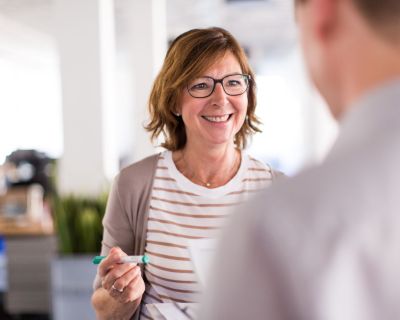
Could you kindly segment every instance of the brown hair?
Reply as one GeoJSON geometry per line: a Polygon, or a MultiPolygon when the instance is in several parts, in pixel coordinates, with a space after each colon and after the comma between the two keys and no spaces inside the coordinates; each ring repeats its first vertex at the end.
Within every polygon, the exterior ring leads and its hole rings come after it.
{"type": "MultiPolygon", "coordinates": [[[[372,27],[378,31],[382,35],[392,41],[396,38],[399,43],[400,25],[399,21],[400,17],[400,0],[352,0],[356,7],[372,27]]],[[[295,0],[295,5],[303,4],[309,0],[295,0]]]]}
{"type": "Polygon", "coordinates": [[[238,148],[246,148],[248,136],[261,130],[256,126],[260,124],[259,119],[255,116],[256,100],[254,75],[250,67],[243,49],[232,35],[227,31],[221,28],[214,27],[203,29],[193,29],[182,34],[175,39],[168,50],[162,68],[155,80],[151,92],[149,100],[150,122],[145,128],[150,132],[152,141],[162,133],[166,141],[160,145],[167,149],[173,151],[183,149],[186,143],[186,132],[182,118],[173,114],[177,111],[183,89],[187,83],[200,75],[227,52],[232,52],[238,61],[244,74],[249,74],[251,78],[248,90],[248,100],[247,117],[242,127],[235,137],[235,142],[238,148]]]}

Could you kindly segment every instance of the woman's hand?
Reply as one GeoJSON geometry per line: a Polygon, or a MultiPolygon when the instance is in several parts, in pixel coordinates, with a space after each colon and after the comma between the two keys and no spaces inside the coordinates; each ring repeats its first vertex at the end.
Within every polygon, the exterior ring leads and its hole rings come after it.
{"type": "Polygon", "coordinates": [[[98,268],[98,272],[102,282],[102,287],[107,290],[110,296],[120,303],[125,303],[132,302],[142,297],[145,290],[145,287],[140,268],[136,264],[130,263],[118,263],[123,256],[128,256],[119,248],[114,246],[110,251],[107,257],[103,259],[98,268]]]}

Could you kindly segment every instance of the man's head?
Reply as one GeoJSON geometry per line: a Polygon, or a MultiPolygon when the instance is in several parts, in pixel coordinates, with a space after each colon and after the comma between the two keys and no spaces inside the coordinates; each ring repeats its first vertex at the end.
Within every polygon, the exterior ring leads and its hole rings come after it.
{"type": "Polygon", "coordinates": [[[381,82],[400,75],[400,68],[397,57],[400,52],[400,0],[295,0],[296,6],[296,14],[301,34],[301,40],[307,65],[313,81],[330,106],[333,115],[337,118],[341,117],[347,107],[365,91],[381,82]]]}
{"type": "MultiPolygon", "coordinates": [[[[399,20],[400,18],[400,0],[350,0],[370,25],[373,28],[380,33],[389,40],[392,39],[397,39],[399,42],[400,26],[399,20]]],[[[296,6],[303,4],[310,0],[295,0],[296,6]]]]}

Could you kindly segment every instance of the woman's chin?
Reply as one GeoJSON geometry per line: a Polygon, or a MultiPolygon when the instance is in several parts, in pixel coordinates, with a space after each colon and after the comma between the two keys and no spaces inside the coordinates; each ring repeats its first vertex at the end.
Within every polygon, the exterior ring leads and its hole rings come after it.
{"type": "Polygon", "coordinates": [[[229,137],[221,138],[221,136],[220,136],[212,138],[206,139],[205,138],[204,144],[207,145],[218,147],[226,146],[227,145],[232,144],[233,146],[234,137],[229,137]]]}

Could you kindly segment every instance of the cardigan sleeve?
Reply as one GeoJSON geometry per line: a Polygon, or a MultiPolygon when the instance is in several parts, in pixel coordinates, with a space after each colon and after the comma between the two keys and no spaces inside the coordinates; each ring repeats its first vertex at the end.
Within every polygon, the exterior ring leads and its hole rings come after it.
{"type": "MultiPolygon", "coordinates": [[[[115,178],[108,199],[106,211],[103,220],[103,237],[101,249],[101,255],[107,255],[111,248],[117,246],[121,248],[126,254],[131,255],[141,254],[144,249],[146,234],[145,234],[149,201],[157,162],[159,155],[153,155],[122,170],[115,178]]],[[[97,274],[93,285],[94,291],[101,286],[101,281],[97,274]]]]}
{"type": "MultiPolygon", "coordinates": [[[[128,214],[122,205],[120,195],[119,186],[120,174],[115,179],[110,192],[105,213],[103,220],[103,237],[101,249],[101,255],[106,256],[112,247],[118,246],[126,253],[129,255],[133,254],[134,244],[134,235],[132,227],[128,217],[128,214]]],[[[100,279],[97,275],[94,284],[94,289],[101,287],[100,279]]]]}

